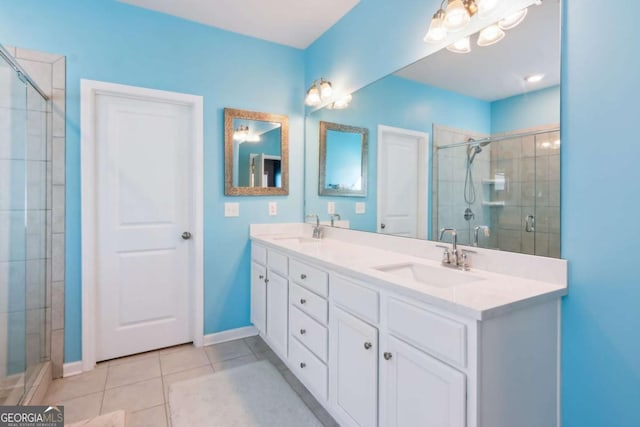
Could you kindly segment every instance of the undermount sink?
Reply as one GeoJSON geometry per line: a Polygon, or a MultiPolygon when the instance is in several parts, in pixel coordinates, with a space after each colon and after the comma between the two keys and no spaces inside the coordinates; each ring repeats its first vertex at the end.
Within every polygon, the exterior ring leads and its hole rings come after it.
{"type": "Polygon", "coordinates": [[[310,243],[317,243],[321,240],[308,237],[297,237],[287,236],[284,236],[280,237],[275,237],[272,239],[283,243],[303,244],[310,243]]]}
{"type": "Polygon", "coordinates": [[[484,280],[484,278],[473,275],[469,273],[450,269],[443,267],[437,267],[413,263],[412,262],[374,267],[374,269],[394,276],[398,278],[411,280],[429,286],[442,288],[446,288],[477,281],[484,280]]]}

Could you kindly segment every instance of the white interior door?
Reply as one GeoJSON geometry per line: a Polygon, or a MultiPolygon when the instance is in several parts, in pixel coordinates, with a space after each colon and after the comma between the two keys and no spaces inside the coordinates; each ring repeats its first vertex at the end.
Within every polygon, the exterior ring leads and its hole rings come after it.
{"type": "Polygon", "coordinates": [[[403,129],[379,126],[378,139],[378,232],[401,236],[426,238],[427,220],[427,201],[428,134],[403,129]]]}
{"type": "Polygon", "coordinates": [[[96,252],[96,361],[108,359],[192,341],[190,306],[193,284],[190,270],[191,240],[183,238],[182,233],[193,231],[193,188],[190,171],[192,131],[190,106],[149,98],[139,98],[117,94],[99,94],[96,98],[95,124],[97,229],[96,252]]]}

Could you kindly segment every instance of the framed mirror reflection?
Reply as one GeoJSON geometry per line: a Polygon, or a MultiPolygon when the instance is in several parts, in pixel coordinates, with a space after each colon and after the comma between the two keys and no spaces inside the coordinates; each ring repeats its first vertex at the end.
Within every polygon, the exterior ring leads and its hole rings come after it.
{"type": "Polygon", "coordinates": [[[287,195],[289,186],[288,178],[289,174],[288,155],[289,151],[288,140],[288,116],[227,108],[224,110],[225,136],[225,195],[287,195]]]}
{"type": "Polygon", "coordinates": [[[321,121],[319,128],[320,159],[319,170],[319,196],[355,196],[364,197],[367,193],[367,165],[368,143],[368,129],[347,125],[321,121]]]}
{"type": "MultiPolygon", "coordinates": [[[[444,48],[353,93],[349,107],[341,110],[325,108],[312,112],[306,117],[306,211],[325,213],[329,202],[334,203],[336,211],[356,230],[438,240],[440,228],[456,228],[460,244],[551,257],[560,257],[560,175],[561,155],[560,118],[560,49],[561,3],[551,1],[531,2],[523,19],[515,26],[504,30],[504,35],[492,44],[478,43],[481,34],[461,35],[466,49],[444,48]],[[319,148],[315,134],[321,121],[351,123],[370,129],[367,180],[370,189],[364,198],[319,197],[317,193],[319,148]],[[408,143],[412,139],[423,141],[424,151],[408,143]],[[393,129],[397,135],[386,135],[385,130],[393,129]]],[[[496,16],[486,21],[486,26],[497,25],[506,17],[496,16]]]]}

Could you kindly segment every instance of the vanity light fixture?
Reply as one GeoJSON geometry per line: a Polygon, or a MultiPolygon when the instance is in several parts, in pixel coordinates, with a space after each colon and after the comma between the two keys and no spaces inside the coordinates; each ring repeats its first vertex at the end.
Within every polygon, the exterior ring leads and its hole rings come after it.
{"type": "Polygon", "coordinates": [[[331,83],[325,79],[321,78],[313,82],[307,91],[305,100],[305,104],[309,106],[316,106],[320,104],[324,101],[331,97],[333,93],[333,89],[331,83]]]}
{"type": "Polygon", "coordinates": [[[441,41],[445,39],[447,35],[447,31],[444,25],[445,11],[440,8],[433,16],[430,25],[429,29],[427,33],[424,38],[424,42],[437,42],[441,41]]]}
{"type": "Polygon", "coordinates": [[[495,11],[497,7],[501,0],[476,0],[478,8],[478,13],[480,18],[483,19],[488,17],[495,11]]]}
{"type": "Polygon", "coordinates": [[[237,141],[245,141],[247,138],[249,134],[249,129],[247,125],[240,125],[234,131],[233,135],[233,139],[237,141]]]}
{"type": "Polygon", "coordinates": [[[544,78],[544,74],[534,74],[526,77],[524,79],[526,83],[535,83],[539,82],[544,78]]]}
{"type": "Polygon", "coordinates": [[[468,53],[471,51],[470,42],[470,36],[468,36],[460,39],[455,42],[447,47],[447,51],[448,50],[455,53],[468,53]]]}
{"type": "Polygon", "coordinates": [[[456,32],[462,30],[470,21],[471,15],[461,0],[448,0],[448,5],[445,13],[444,26],[448,32],[456,32]]]}
{"type": "Polygon", "coordinates": [[[497,25],[493,24],[483,29],[479,34],[477,42],[478,46],[484,47],[492,45],[498,42],[504,38],[505,34],[503,30],[497,25]]]}
{"type": "Polygon", "coordinates": [[[516,27],[518,25],[524,20],[528,12],[528,8],[525,8],[512,14],[502,19],[498,22],[498,26],[503,30],[509,30],[516,27]]]}

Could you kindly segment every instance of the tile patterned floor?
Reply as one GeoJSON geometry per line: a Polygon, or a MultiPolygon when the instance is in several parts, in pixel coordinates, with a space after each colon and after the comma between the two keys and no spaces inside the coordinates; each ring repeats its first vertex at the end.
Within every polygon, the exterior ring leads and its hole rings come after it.
{"type": "Polygon", "coordinates": [[[211,374],[218,371],[265,359],[272,363],[320,421],[327,427],[339,426],[302,384],[259,336],[243,339],[214,345],[202,348],[195,348],[191,344],[164,349],[100,363],[93,371],[74,376],[53,381],[44,400],[46,404],[65,405],[65,423],[71,423],[121,409],[127,410],[128,415],[128,427],[171,427],[168,406],[168,389],[172,383],[211,374]]]}

